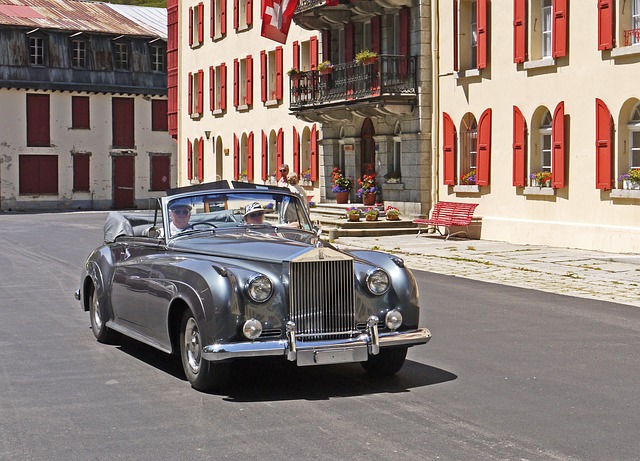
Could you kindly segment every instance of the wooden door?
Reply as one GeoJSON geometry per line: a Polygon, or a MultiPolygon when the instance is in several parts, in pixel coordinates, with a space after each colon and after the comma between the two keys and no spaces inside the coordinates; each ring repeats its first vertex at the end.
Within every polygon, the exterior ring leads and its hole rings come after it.
{"type": "Polygon", "coordinates": [[[113,186],[113,208],[117,209],[134,208],[134,156],[128,155],[113,156],[112,168],[113,174],[112,182],[113,186]]]}

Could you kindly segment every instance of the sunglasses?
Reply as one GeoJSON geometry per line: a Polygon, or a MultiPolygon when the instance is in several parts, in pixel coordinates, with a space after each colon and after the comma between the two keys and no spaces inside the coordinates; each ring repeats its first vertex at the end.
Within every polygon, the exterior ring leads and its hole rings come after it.
{"type": "Polygon", "coordinates": [[[288,170],[286,169],[281,169],[278,171],[282,172],[286,172],[288,170]]]}
{"type": "Polygon", "coordinates": [[[170,210],[175,214],[181,216],[185,216],[189,214],[189,210],[183,209],[176,209],[174,210],[170,210]]]}

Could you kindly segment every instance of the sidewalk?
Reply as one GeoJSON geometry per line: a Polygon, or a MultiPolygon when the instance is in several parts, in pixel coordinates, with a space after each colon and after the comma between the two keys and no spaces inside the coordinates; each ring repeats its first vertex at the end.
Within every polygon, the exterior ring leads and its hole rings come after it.
{"type": "Polygon", "coordinates": [[[438,235],[422,234],[418,237],[414,234],[379,237],[341,237],[332,242],[336,247],[346,249],[351,248],[374,249],[402,256],[408,268],[462,277],[483,281],[555,293],[632,305],[640,307],[640,254],[617,254],[592,251],[531,245],[516,245],[503,242],[452,238],[447,241],[438,235]]]}

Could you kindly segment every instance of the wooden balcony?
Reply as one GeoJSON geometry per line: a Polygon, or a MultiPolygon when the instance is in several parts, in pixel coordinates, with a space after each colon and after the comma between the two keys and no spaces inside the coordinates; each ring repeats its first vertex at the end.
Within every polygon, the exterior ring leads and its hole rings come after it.
{"type": "Polygon", "coordinates": [[[417,102],[416,57],[380,55],[373,62],[366,64],[354,62],[334,65],[330,72],[310,71],[290,77],[290,110],[301,118],[314,121],[322,119],[311,114],[328,114],[332,111],[346,109],[358,111],[365,116],[381,115],[385,113],[399,113],[410,111],[417,102]]]}

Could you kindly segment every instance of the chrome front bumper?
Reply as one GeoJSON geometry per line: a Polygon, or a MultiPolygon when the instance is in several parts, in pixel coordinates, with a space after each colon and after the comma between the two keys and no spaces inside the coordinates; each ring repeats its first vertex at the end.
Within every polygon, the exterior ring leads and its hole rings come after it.
{"type": "Polygon", "coordinates": [[[359,362],[366,361],[370,355],[377,355],[380,348],[398,346],[411,346],[425,344],[431,339],[431,332],[426,328],[419,328],[415,330],[398,332],[378,333],[377,325],[370,325],[365,332],[356,337],[348,339],[297,342],[295,334],[295,326],[290,324],[287,328],[287,339],[219,344],[208,345],[203,348],[203,358],[210,361],[219,361],[237,358],[242,358],[266,356],[286,356],[287,360],[296,362],[300,366],[341,363],[359,362]]]}

